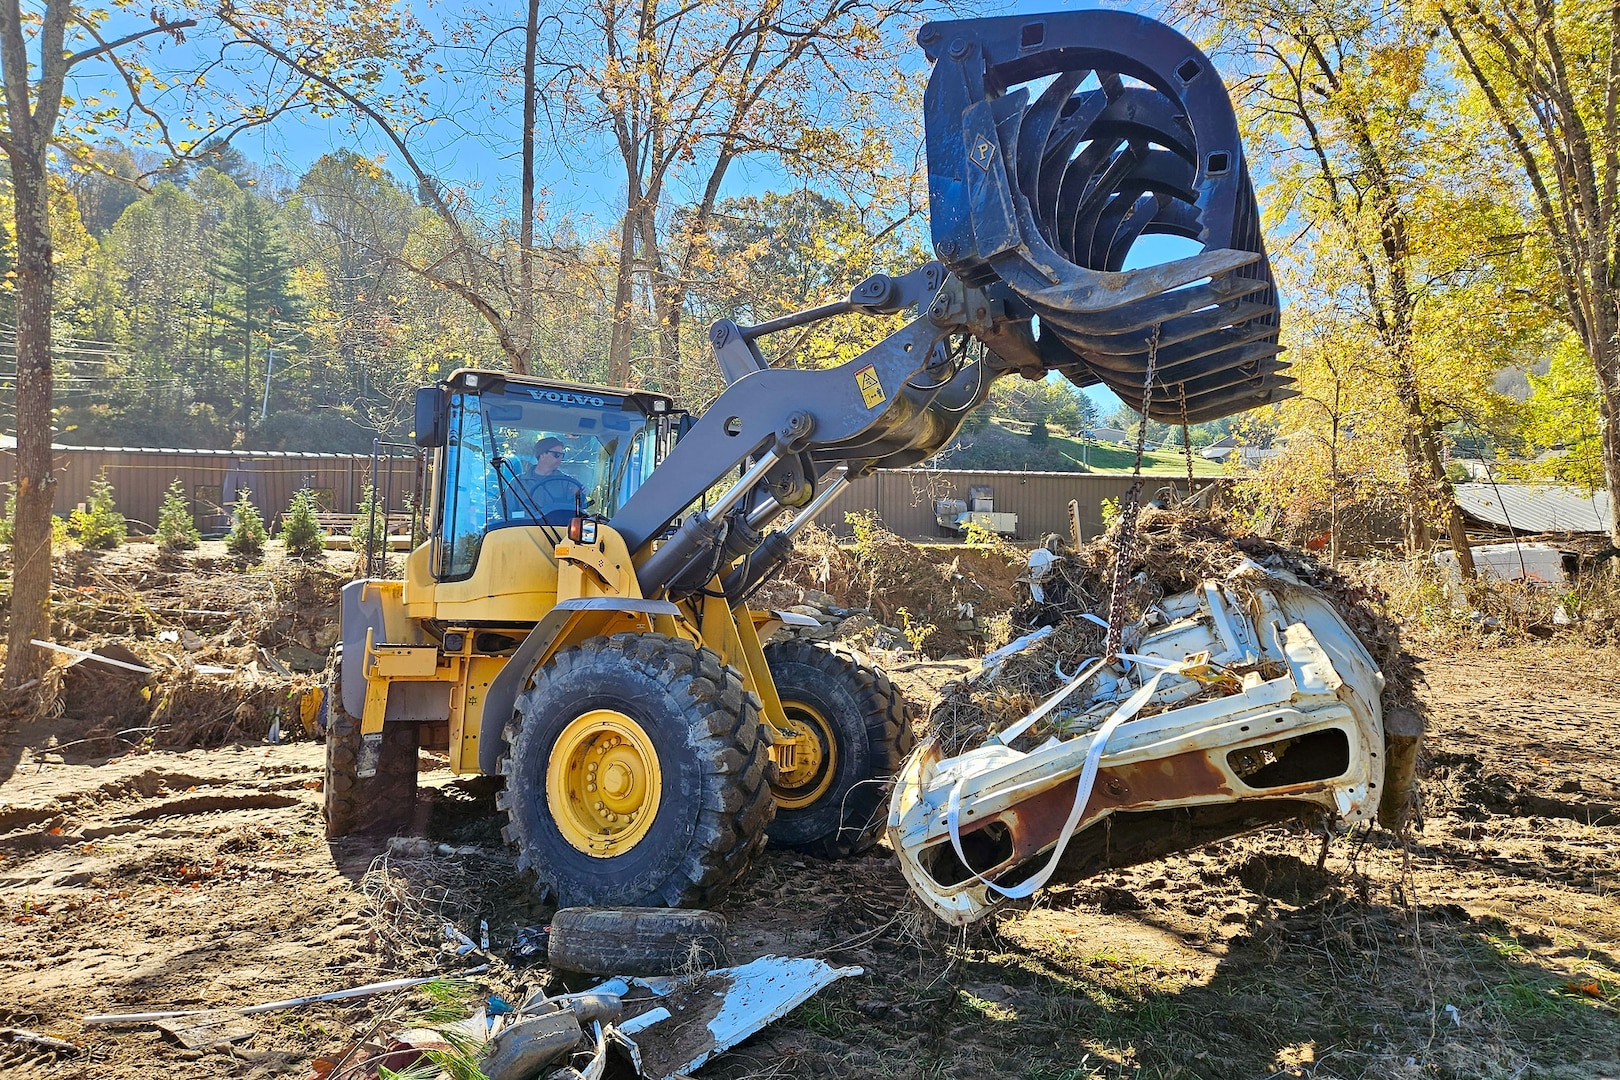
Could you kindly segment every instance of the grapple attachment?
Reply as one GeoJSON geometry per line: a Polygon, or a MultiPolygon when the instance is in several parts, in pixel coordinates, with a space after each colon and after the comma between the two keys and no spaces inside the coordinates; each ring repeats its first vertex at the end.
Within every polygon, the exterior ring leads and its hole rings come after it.
{"type": "Polygon", "coordinates": [[[917,37],[934,64],[925,99],[932,233],[938,257],[964,282],[1001,296],[1011,317],[1039,317],[1034,354],[1005,358],[1022,367],[1060,371],[1078,385],[1105,383],[1133,407],[1140,405],[1149,354],[1157,334],[1151,416],[1167,422],[1201,422],[1292,396],[1279,354],[1277,297],[1261,234],[1257,206],[1229,98],[1214,66],[1193,44],[1167,26],[1134,14],[1094,10],[928,23],[917,37]],[[1181,237],[1203,245],[1198,255],[1153,263],[1153,235],[1181,237]]]}

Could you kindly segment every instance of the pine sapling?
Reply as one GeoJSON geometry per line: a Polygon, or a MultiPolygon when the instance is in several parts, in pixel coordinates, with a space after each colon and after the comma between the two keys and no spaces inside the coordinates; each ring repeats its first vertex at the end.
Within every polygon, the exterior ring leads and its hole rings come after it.
{"type": "Polygon", "coordinates": [[[281,539],[289,557],[308,560],[321,558],[324,552],[327,534],[316,518],[314,494],[307,488],[296,492],[282,521],[281,539]]]}
{"type": "Polygon", "coordinates": [[[163,553],[174,553],[195,549],[200,542],[201,534],[193,518],[185,495],[182,481],[177,477],[168,487],[160,507],[156,532],[157,545],[163,553]]]}
{"type": "Polygon", "coordinates": [[[92,481],[84,509],[75,509],[69,516],[69,527],[84,547],[97,550],[117,547],[127,536],[126,518],[116,510],[113,488],[104,475],[92,481]]]}
{"type": "Polygon", "coordinates": [[[245,488],[240,490],[232,509],[232,527],[225,539],[227,549],[231,554],[245,558],[255,558],[262,554],[268,537],[262,516],[251,501],[251,492],[245,488]]]}

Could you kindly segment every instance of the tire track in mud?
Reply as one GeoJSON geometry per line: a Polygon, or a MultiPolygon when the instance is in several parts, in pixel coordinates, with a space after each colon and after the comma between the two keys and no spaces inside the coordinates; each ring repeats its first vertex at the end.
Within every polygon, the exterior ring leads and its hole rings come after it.
{"type": "Polygon", "coordinates": [[[303,1074],[302,1067],[324,1043],[325,1024],[347,1024],[343,1010],[311,1009],[299,1019],[319,1021],[315,1031],[280,1031],[249,1049],[181,1061],[157,1030],[83,1030],[77,1020],[88,1013],[198,1007],[292,997],[375,980],[383,974],[374,949],[367,948],[356,883],[375,850],[331,851],[321,838],[319,811],[320,746],[297,744],[277,747],[236,747],[182,755],[164,753],[81,765],[28,759],[0,788],[0,983],[0,1024],[56,1033],[85,1047],[68,1069],[40,1062],[39,1074],[125,1080],[152,1075],[203,1077],[303,1074]]]}
{"type": "Polygon", "coordinates": [[[1417,694],[1429,726],[1423,763],[1426,800],[1432,809],[1473,821],[1507,817],[1561,819],[1606,831],[1620,825],[1620,672],[1598,652],[1525,647],[1505,650],[1476,661],[1465,654],[1448,663],[1425,666],[1425,685],[1417,694]]]}
{"type": "Polygon", "coordinates": [[[266,765],[253,761],[252,751],[214,752],[208,769],[152,763],[140,758],[117,760],[93,767],[43,764],[32,776],[13,777],[7,788],[28,793],[16,801],[0,802],[0,891],[20,889],[43,895],[86,888],[117,888],[122,881],[141,878],[142,868],[165,846],[192,846],[224,831],[298,819],[313,829],[318,816],[319,772],[314,764],[266,765]]]}

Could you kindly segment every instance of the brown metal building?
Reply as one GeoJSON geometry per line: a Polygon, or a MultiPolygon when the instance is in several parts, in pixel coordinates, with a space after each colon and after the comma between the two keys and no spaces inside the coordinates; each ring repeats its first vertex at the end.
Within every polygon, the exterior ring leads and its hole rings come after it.
{"type": "MultiPolygon", "coordinates": [[[[206,533],[223,532],[229,527],[229,504],[243,488],[268,522],[272,522],[288,507],[295,492],[308,486],[324,509],[342,513],[354,513],[371,478],[371,456],[267,451],[58,446],[52,447],[58,471],[54,512],[64,517],[88,498],[91,481],[103,475],[114,488],[117,509],[136,526],[154,527],[166,489],[176,479],[180,480],[199,528],[206,533]]],[[[405,497],[415,489],[416,456],[382,458],[378,487],[388,510],[403,510],[405,497]]],[[[9,493],[16,474],[14,446],[0,444],[0,479],[9,493]]]]}
{"type": "MultiPolygon", "coordinates": [[[[340,513],[354,513],[370,478],[371,456],[265,451],[55,446],[58,469],[54,511],[64,517],[88,497],[91,481],[103,474],[113,486],[119,511],[133,522],[153,527],[168,484],[179,478],[191,503],[192,514],[203,532],[224,532],[229,526],[228,504],[243,487],[268,522],[284,512],[296,491],[309,486],[323,508],[340,513]]],[[[933,501],[937,498],[967,499],[970,487],[990,486],[996,511],[1018,514],[1018,539],[1034,541],[1048,533],[1069,534],[1068,502],[1078,501],[1083,536],[1091,538],[1103,530],[1102,502],[1122,497],[1132,484],[1130,475],[1057,472],[1004,472],[910,469],[879,471],[848,486],[821,515],[818,523],[844,536],[852,534],[845,513],[874,510],[889,530],[912,539],[942,539],[946,535],[934,522],[933,501]]],[[[383,459],[379,488],[389,511],[403,511],[406,495],[414,490],[417,459],[411,455],[383,459]]],[[[1185,494],[1186,477],[1145,477],[1143,499],[1185,494]]],[[[14,450],[0,443],[0,480],[8,489],[15,477],[14,450]]],[[[1199,478],[1197,489],[1222,481],[1199,478]]]]}

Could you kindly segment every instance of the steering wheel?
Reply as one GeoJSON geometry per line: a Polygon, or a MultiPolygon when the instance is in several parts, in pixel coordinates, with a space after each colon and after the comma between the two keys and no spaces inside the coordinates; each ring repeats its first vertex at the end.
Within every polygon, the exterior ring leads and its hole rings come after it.
{"type": "Polygon", "coordinates": [[[544,524],[567,524],[576,513],[576,494],[583,490],[583,484],[571,476],[560,473],[544,476],[538,476],[531,473],[523,476],[522,480],[525,490],[539,511],[544,524]]]}

